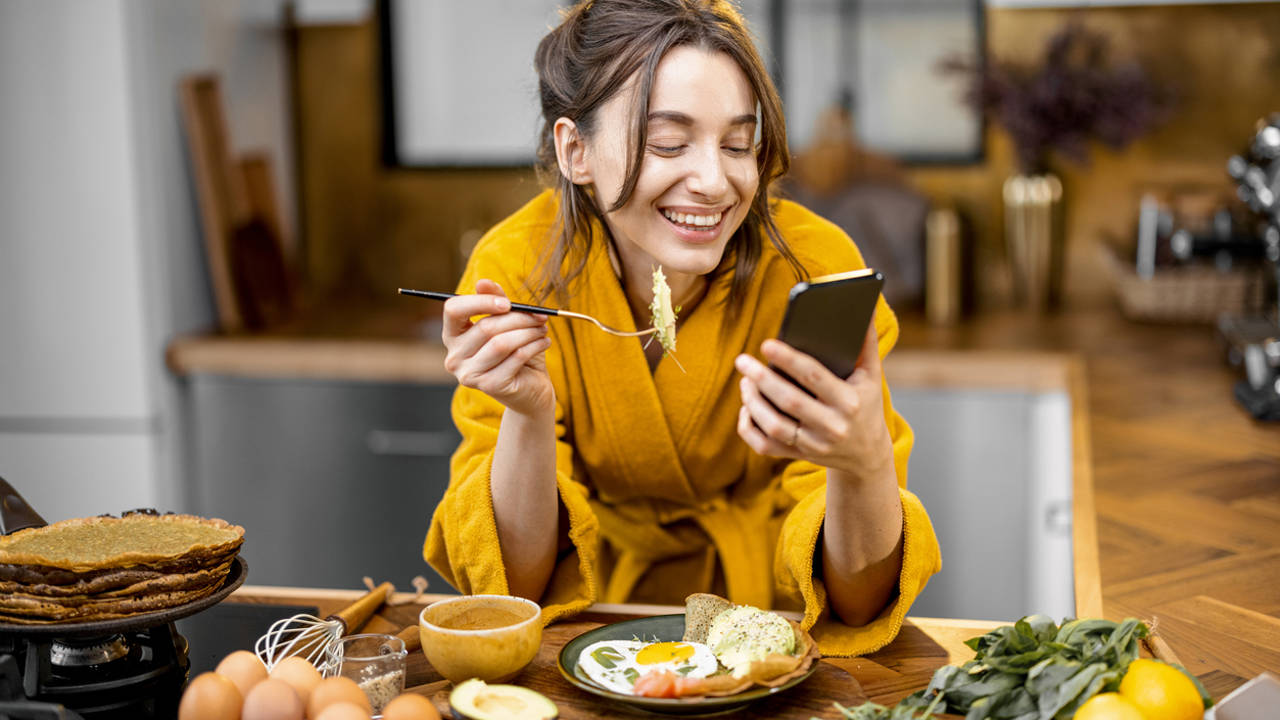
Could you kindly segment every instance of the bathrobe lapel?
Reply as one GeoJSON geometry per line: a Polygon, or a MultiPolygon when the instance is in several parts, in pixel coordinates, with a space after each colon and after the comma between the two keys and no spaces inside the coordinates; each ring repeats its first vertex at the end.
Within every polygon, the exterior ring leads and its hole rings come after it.
{"type": "MultiPolygon", "coordinates": [[[[638,497],[662,497],[678,502],[692,502],[696,494],[679,456],[668,417],[672,412],[662,405],[668,398],[660,396],[643,351],[643,339],[617,337],[594,328],[582,327],[574,331],[585,371],[584,383],[592,405],[608,405],[607,410],[595,414],[604,427],[596,428],[593,439],[603,440],[618,472],[597,487],[603,497],[614,501],[638,497]]],[[[590,277],[593,284],[583,295],[589,306],[585,311],[609,326],[630,331],[637,329],[621,285],[610,264],[606,250],[598,242],[590,256],[583,277],[590,277]]],[[[664,358],[657,369],[661,373],[667,374],[671,358],[664,358]]],[[[681,373],[674,366],[669,369],[681,373]]]]}
{"type": "MultiPolygon", "coordinates": [[[[600,500],[592,505],[602,519],[601,530],[617,553],[601,599],[607,602],[623,602],[654,562],[705,550],[708,541],[715,547],[724,569],[728,592],[737,601],[769,607],[773,590],[768,561],[774,539],[766,529],[772,508],[772,496],[751,494],[750,502],[733,502],[722,491],[738,481],[747,459],[734,456],[750,452],[745,443],[707,444],[705,430],[709,423],[732,423],[738,405],[720,397],[719,388],[732,387],[733,357],[747,346],[747,323],[740,323],[726,336],[723,331],[730,278],[720,277],[708,288],[706,296],[684,317],[678,331],[675,357],[663,357],[651,373],[643,351],[643,340],[620,338],[583,325],[572,329],[583,365],[584,383],[592,410],[590,436],[581,441],[602,443],[604,447],[577,444],[591,465],[612,467],[615,471],[592,478],[600,500]],[[705,535],[671,523],[684,519],[694,520],[705,535]]],[[[583,274],[594,285],[578,293],[573,303],[612,327],[636,330],[622,287],[610,265],[607,250],[594,250],[583,274]]],[[[756,308],[741,308],[750,315],[756,308]]]]}

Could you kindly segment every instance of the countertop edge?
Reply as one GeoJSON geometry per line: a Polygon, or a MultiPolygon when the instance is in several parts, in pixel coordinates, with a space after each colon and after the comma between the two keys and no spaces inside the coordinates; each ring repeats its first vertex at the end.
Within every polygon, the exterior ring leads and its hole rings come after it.
{"type": "Polygon", "coordinates": [[[455,380],[444,368],[445,349],[437,343],[422,340],[255,337],[186,336],[174,339],[166,349],[166,366],[176,375],[183,377],[204,374],[225,375],[257,378],[354,380],[454,385],[455,380]]]}

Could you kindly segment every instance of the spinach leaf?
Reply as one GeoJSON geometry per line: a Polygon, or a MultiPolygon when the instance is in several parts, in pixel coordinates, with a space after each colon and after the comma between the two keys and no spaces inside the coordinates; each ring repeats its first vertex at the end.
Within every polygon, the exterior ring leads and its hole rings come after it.
{"type": "Polygon", "coordinates": [[[935,672],[927,688],[907,697],[889,709],[870,702],[850,710],[836,704],[847,720],[923,720],[942,712],[964,714],[966,720],[1066,720],[1088,699],[1100,692],[1116,689],[1129,664],[1139,656],[1139,640],[1148,635],[1148,627],[1133,617],[1118,623],[1103,619],[1066,619],[1060,626],[1044,615],[1031,615],[965,642],[975,653],[975,658],[960,666],[944,666],[935,672]]]}

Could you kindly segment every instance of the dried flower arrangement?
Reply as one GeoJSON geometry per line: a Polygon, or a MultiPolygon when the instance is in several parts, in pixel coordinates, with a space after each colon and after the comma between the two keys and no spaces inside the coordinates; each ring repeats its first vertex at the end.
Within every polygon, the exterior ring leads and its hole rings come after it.
{"type": "Polygon", "coordinates": [[[1003,127],[1010,135],[1016,148],[1020,171],[1026,174],[1047,172],[1050,158],[1055,152],[1071,161],[1086,164],[1090,140],[1096,140],[1119,150],[1166,119],[1173,106],[1173,93],[1150,78],[1136,60],[1112,62],[1108,36],[1072,21],[1051,38],[1038,66],[990,58],[984,63],[956,57],[943,61],[941,72],[966,74],[972,79],[964,99],[1003,127]]]}

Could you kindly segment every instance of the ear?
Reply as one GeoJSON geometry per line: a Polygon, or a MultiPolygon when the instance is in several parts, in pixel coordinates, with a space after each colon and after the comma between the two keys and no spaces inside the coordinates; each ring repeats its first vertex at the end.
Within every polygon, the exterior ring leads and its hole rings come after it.
{"type": "Polygon", "coordinates": [[[593,181],[589,163],[586,157],[586,146],[573,121],[562,116],[555,123],[553,129],[557,160],[561,174],[572,183],[580,185],[588,184],[593,181]]]}

